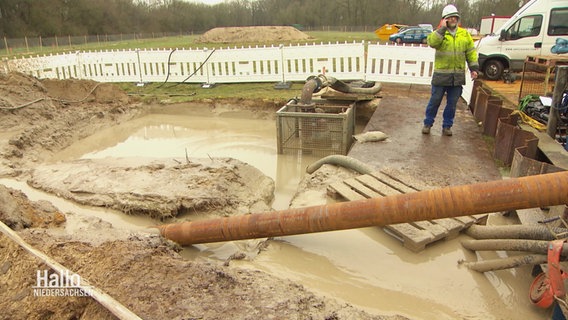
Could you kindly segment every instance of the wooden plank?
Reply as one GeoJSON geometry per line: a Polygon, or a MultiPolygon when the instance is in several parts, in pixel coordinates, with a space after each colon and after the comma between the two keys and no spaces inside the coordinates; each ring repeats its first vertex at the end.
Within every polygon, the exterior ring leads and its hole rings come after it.
{"type": "Polygon", "coordinates": [[[354,178],[350,178],[352,179],[347,179],[343,181],[348,186],[357,190],[357,192],[368,198],[370,198],[381,197],[382,195],[372,190],[361,183],[354,178]]]}
{"type": "Polygon", "coordinates": [[[332,94],[328,93],[322,94],[322,98],[327,100],[338,101],[368,101],[376,98],[378,96],[370,94],[350,93],[340,93],[336,91],[332,94]]]}
{"type": "Polygon", "coordinates": [[[398,238],[402,241],[404,246],[414,252],[418,252],[424,250],[427,244],[431,243],[434,238],[430,232],[417,228],[407,223],[401,224],[396,224],[385,226],[385,231],[391,232],[398,238]]]}
{"type": "Polygon", "coordinates": [[[448,234],[447,230],[443,227],[439,225],[433,224],[432,222],[428,221],[415,221],[417,222],[412,222],[411,224],[431,233],[433,237],[431,241],[430,242],[438,241],[439,240],[447,237],[449,235],[448,234]]]}
{"type": "Polygon", "coordinates": [[[400,191],[394,189],[378,180],[374,177],[366,174],[358,177],[355,179],[364,184],[378,193],[384,196],[386,196],[400,194],[400,191]]]}
{"type": "Polygon", "coordinates": [[[416,190],[401,182],[394,179],[388,175],[385,174],[381,172],[375,172],[370,174],[378,180],[390,186],[390,187],[399,191],[402,193],[408,193],[415,192],[416,190]]]}
{"type": "Polygon", "coordinates": [[[331,185],[327,185],[326,190],[327,196],[331,197],[333,199],[340,201],[346,199],[334,189],[331,185]]]}
{"type": "Polygon", "coordinates": [[[549,227],[565,227],[564,222],[560,219],[552,221],[554,219],[559,218],[566,219],[565,209],[566,210],[566,205],[561,205],[557,206],[553,206],[546,209],[537,208],[533,208],[518,210],[515,211],[522,225],[533,225],[538,224],[543,225],[543,221],[551,221],[547,223],[549,227]]]}
{"type": "Polygon", "coordinates": [[[446,238],[449,239],[457,237],[459,234],[464,228],[464,224],[454,219],[450,218],[443,218],[445,219],[441,219],[433,220],[432,222],[438,225],[439,225],[447,230],[447,234],[446,238]]]}
{"type": "Polygon", "coordinates": [[[479,214],[471,216],[472,217],[475,219],[475,224],[480,224],[484,225],[487,224],[487,219],[488,221],[489,214],[479,214]]]}
{"type": "Polygon", "coordinates": [[[479,220],[486,219],[488,215],[489,214],[484,213],[482,214],[473,215],[470,217],[476,218],[474,219],[479,220]]]}
{"type": "Polygon", "coordinates": [[[533,225],[538,224],[539,221],[543,221],[546,217],[540,208],[530,208],[528,209],[516,210],[516,213],[522,225],[528,224],[532,224],[533,225]]]}
{"type": "Polygon", "coordinates": [[[525,61],[541,65],[548,66],[552,67],[558,65],[564,65],[568,64],[568,59],[564,57],[560,57],[556,55],[537,55],[535,56],[527,56],[525,61]]]}
{"type": "Polygon", "coordinates": [[[461,216],[452,218],[464,224],[464,229],[467,228],[472,225],[478,220],[470,216],[461,216]]]}
{"type": "Polygon", "coordinates": [[[398,171],[391,168],[384,168],[379,171],[395,180],[401,181],[408,186],[417,191],[432,189],[432,186],[429,186],[414,177],[407,174],[403,172],[398,171]]]}
{"type": "MultiPolygon", "coordinates": [[[[477,217],[470,216],[451,218],[446,218],[428,221],[419,221],[408,223],[404,223],[389,225],[384,227],[385,232],[401,241],[405,247],[415,252],[417,252],[425,249],[427,245],[437,241],[456,237],[461,231],[470,226],[482,217],[486,217],[486,213],[477,217]]],[[[328,188],[330,194],[338,194],[342,197],[350,201],[383,196],[396,195],[409,192],[417,192],[419,189],[410,185],[404,180],[409,177],[400,178],[393,175],[391,173],[377,172],[375,173],[362,175],[331,184],[328,188]]],[[[412,183],[418,185],[422,188],[430,188],[420,183],[412,183]]]]}
{"type": "Polygon", "coordinates": [[[360,200],[366,199],[364,196],[354,191],[348,186],[341,182],[337,182],[330,185],[330,187],[334,189],[341,195],[349,201],[360,200]]]}
{"type": "MultiPolygon", "coordinates": [[[[141,318],[105,292],[98,288],[92,285],[85,279],[79,276],[81,280],[80,283],[75,285],[84,292],[88,292],[92,298],[97,301],[119,319],[126,319],[133,320],[141,318]]],[[[60,264],[52,258],[28,244],[19,235],[6,225],[0,221],[0,231],[28,252],[37,258],[65,278],[68,275],[74,275],[75,273],[60,264]]]]}

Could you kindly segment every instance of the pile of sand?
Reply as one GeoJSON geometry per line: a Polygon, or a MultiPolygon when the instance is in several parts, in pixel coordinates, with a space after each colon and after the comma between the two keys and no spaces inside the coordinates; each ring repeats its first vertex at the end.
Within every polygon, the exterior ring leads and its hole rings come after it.
{"type": "Polygon", "coordinates": [[[204,43],[208,42],[219,43],[244,42],[264,42],[290,40],[303,40],[310,39],[310,36],[293,27],[287,26],[254,26],[252,27],[235,27],[215,28],[208,31],[198,38],[196,42],[204,43]]]}

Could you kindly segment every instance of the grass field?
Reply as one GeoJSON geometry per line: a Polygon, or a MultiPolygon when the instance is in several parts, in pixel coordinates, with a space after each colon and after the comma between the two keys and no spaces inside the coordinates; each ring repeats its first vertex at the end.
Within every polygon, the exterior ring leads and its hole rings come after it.
{"type": "Polygon", "coordinates": [[[221,84],[208,88],[202,88],[200,84],[172,83],[158,83],[146,84],[141,87],[134,83],[117,83],[117,85],[131,95],[139,97],[143,102],[170,103],[210,99],[214,100],[226,98],[247,99],[261,99],[265,100],[278,101],[286,100],[300,96],[303,88],[303,83],[293,83],[290,89],[275,89],[275,83],[250,83],[228,84],[221,84]]]}
{"type": "Polygon", "coordinates": [[[365,41],[378,42],[379,40],[373,32],[351,32],[329,31],[312,31],[310,32],[304,32],[312,38],[308,40],[265,42],[246,42],[224,43],[210,43],[198,42],[199,35],[192,35],[165,37],[144,39],[117,41],[104,41],[87,43],[79,45],[63,45],[56,47],[27,47],[11,48],[9,54],[5,51],[0,52],[0,58],[10,58],[33,55],[45,55],[66,52],[74,52],[78,50],[92,51],[99,50],[151,49],[150,48],[160,49],[189,48],[213,48],[251,46],[262,46],[298,44],[314,43],[343,42],[358,42],[365,41]]]}

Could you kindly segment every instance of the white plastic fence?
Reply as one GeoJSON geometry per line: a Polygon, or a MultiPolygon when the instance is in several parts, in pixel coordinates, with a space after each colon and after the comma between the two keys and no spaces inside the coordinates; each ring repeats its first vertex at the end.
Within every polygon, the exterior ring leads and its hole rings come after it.
{"type": "Polygon", "coordinates": [[[368,50],[366,76],[366,80],[379,81],[384,81],[381,79],[389,79],[388,82],[406,83],[429,84],[433,72],[434,50],[428,47],[418,46],[382,45],[369,45],[368,50]]]}
{"type": "Polygon", "coordinates": [[[282,53],[284,65],[284,75],[283,79],[286,81],[302,81],[312,75],[327,73],[338,79],[352,80],[365,78],[365,42],[360,43],[326,44],[303,46],[288,46],[282,48],[282,53]]]}
{"type": "MultiPolygon", "coordinates": [[[[402,83],[429,84],[433,72],[434,50],[424,46],[367,44],[364,42],[337,43],[279,46],[249,47],[213,49],[161,49],[104,51],[88,52],[82,51],[53,55],[5,59],[1,65],[4,72],[17,71],[32,75],[38,78],[74,79],[88,79],[100,82],[175,82],[198,83],[289,82],[305,81],[309,76],[325,73],[342,80],[359,80],[402,83]]],[[[471,81],[464,88],[464,98],[468,101],[471,94],[471,81]]]]}

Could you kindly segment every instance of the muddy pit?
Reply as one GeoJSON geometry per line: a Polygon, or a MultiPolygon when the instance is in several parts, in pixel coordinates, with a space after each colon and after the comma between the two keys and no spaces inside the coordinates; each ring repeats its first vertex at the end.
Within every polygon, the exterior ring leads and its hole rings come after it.
{"type": "MultiPolygon", "coordinates": [[[[194,219],[229,215],[327,203],[325,188],[331,182],[354,176],[353,171],[328,165],[301,180],[304,168],[315,159],[308,157],[275,156],[274,112],[285,101],[213,102],[207,101],[189,104],[150,106],[139,103],[111,85],[84,81],[40,81],[17,73],[0,77],[1,108],[0,139],[0,219],[18,232],[22,238],[106,292],[144,319],[505,319],[522,315],[524,319],[544,319],[548,314],[529,305],[526,297],[531,280],[529,267],[482,275],[457,266],[458,260],[476,258],[460,247],[458,239],[437,244],[418,254],[407,251],[400,243],[377,228],[199,245],[182,248],[155,235],[147,227],[167,221],[194,219]],[[30,101],[39,99],[36,103],[19,108],[30,101]]],[[[91,298],[63,297],[34,297],[31,288],[36,282],[36,271],[48,268],[2,235],[0,239],[0,307],[5,311],[0,318],[36,319],[55,318],[109,319],[113,316],[91,298]]]]}

